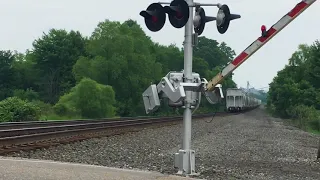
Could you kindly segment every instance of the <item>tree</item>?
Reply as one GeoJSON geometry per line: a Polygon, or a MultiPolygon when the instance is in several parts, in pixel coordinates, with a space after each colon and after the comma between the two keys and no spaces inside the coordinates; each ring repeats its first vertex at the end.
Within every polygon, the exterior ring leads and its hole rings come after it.
{"type": "Polygon", "coordinates": [[[35,63],[34,66],[37,71],[37,80],[38,90],[43,100],[50,103],[54,103],[57,102],[58,98],[66,92],[75,85],[75,80],[72,73],[72,68],[79,56],[85,55],[85,48],[86,40],[79,32],[73,31],[68,32],[64,30],[51,29],[48,34],[43,33],[45,34],[40,38],[33,42],[33,49],[30,56],[31,60],[35,63]]]}
{"type": "MultiPolygon", "coordinates": [[[[226,65],[232,61],[235,55],[235,52],[224,42],[223,41],[220,45],[216,40],[209,39],[205,37],[201,37],[200,36],[198,45],[194,49],[194,56],[195,56],[202,59],[207,63],[207,68],[205,68],[206,65],[200,62],[194,62],[196,63],[195,68],[201,64],[204,66],[198,69],[197,70],[201,73],[199,74],[205,77],[205,78],[209,80],[218,74],[226,65]]],[[[236,87],[236,85],[232,79],[232,73],[226,77],[225,78],[222,82],[222,84],[224,91],[224,93],[227,88],[231,88],[236,87]]]]}
{"type": "Polygon", "coordinates": [[[305,63],[305,68],[307,71],[305,72],[306,76],[306,80],[310,82],[314,88],[320,89],[320,43],[318,40],[314,42],[314,44],[309,47],[309,54],[308,59],[305,63]]]}
{"type": "Polygon", "coordinates": [[[0,51],[0,100],[2,100],[12,95],[14,86],[14,73],[13,64],[15,60],[15,58],[12,52],[10,51],[0,51]]]}
{"type": "Polygon", "coordinates": [[[307,61],[307,60],[310,56],[310,47],[306,44],[301,44],[298,46],[298,50],[294,52],[289,60],[289,65],[292,66],[300,66],[307,61]]]}
{"type": "Polygon", "coordinates": [[[210,69],[214,68],[217,66],[222,66],[227,64],[232,61],[233,58],[235,54],[233,50],[230,49],[232,48],[227,47],[225,43],[221,43],[221,45],[215,40],[209,39],[203,36],[204,37],[199,37],[199,41],[197,46],[194,49],[194,56],[204,59],[209,65],[210,69]]]}
{"type": "Polygon", "coordinates": [[[222,42],[219,46],[220,50],[226,55],[229,60],[229,62],[232,61],[232,60],[235,56],[236,54],[234,50],[233,51],[230,47],[229,48],[225,42],[222,42]]]}
{"type": "Polygon", "coordinates": [[[279,71],[277,75],[270,84],[269,93],[268,91],[267,107],[272,110],[273,113],[281,117],[295,119],[298,126],[305,129],[308,127],[312,128],[316,130],[320,129],[320,112],[319,114],[320,106],[320,82],[320,45],[319,41],[315,41],[312,45],[300,44],[296,53],[295,51],[289,60],[289,64],[283,70],[279,71]]]}
{"type": "Polygon", "coordinates": [[[155,44],[154,47],[154,53],[156,58],[156,62],[160,63],[162,68],[163,74],[164,75],[170,71],[180,71],[183,69],[184,57],[183,53],[179,48],[174,45],[165,46],[157,44],[155,44]]]}
{"type": "Polygon", "coordinates": [[[36,82],[38,78],[37,69],[35,68],[35,64],[32,60],[32,54],[28,51],[24,54],[16,52],[15,51],[14,57],[15,55],[15,60],[13,64],[14,76],[14,81],[13,79],[15,89],[27,90],[28,89],[37,89],[36,82]]]}
{"type": "Polygon", "coordinates": [[[26,90],[20,89],[15,89],[13,93],[14,96],[19,98],[23,100],[31,101],[38,100],[39,98],[39,97],[38,93],[31,89],[27,88],[26,90]]]}
{"type": "MultiPolygon", "coordinates": [[[[84,37],[77,31],[68,31],[61,29],[52,29],[33,42],[33,48],[24,53],[7,51],[0,52],[1,69],[0,74],[0,98],[4,99],[13,96],[41,105],[42,112],[49,113],[54,116],[52,109],[44,111],[56,103],[55,109],[60,115],[76,116],[80,115],[90,118],[90,113],[100,117],[112,116],[111,111],[105,115],[100,110],[96,112],[94,107],[98,107],[98,102],[81,101],[78,97],[89,97],[90,93],[94,96],[88,99],[96,99],[95,94],[101,93],[99,89],[105,86],[111,88],[116,100],[112,105],[116,110],[118,116],[130,116],[145,115],[144,106],[142,99],[142,94],[151,83],[158,84],[162,77],[170,71],[181,71],[184,67],[184,50],[174,45],[165,46],[154,42],[145,33],[136,21],[128,20],[122,23],[106,20],[99,23],[90,37],[84,37]],[[95,90],[86,89],[93,86],[95,90]],[[76,104],[81,104],[82,108],[76,104]]],[[[195,49],[193,60],[193,71],[209,80],[213,77],[225,66],[230,62],[235,54],[233,50],[223,42],[219,44],[217,41],[201,37],[199,45],[195,49]]],[[[222,82],[224,89],[235,86],[231,75],[222,82]]],[[[179,112],[167,107],[160,111],[167,115],[179,112]]],[[[211,109],[212,105],[205,104],[206,108],[211,109]]]]}
{"type": "Polygon", "coordinates": [[[155,51],[153,42],[145,34],[140,26],[134,21],[127,21],[123,23],[107,21],[100,22],[90,38],[88,44],[88,51],[92,57],[90,58],[80,58],[74,67],[73,71],[78,80],[84,77],[88,77],[102,84],[109,85],[113,87],[116,93],[117,107],[119,115],[124,116],[142,114],[144,110],[141,94],[150,83],[157,81],[160,79],[162,71],[160,63],[156,62],[155,51]],[[89,67],[86,69],[83,67],[89,67]]]}

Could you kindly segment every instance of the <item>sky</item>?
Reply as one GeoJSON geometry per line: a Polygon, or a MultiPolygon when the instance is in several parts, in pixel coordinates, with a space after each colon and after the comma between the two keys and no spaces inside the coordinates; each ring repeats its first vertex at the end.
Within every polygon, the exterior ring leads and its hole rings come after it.
{"type": "MultiPolygon", "coordinates": [[[[47,32],[52,28],[71,30],[79,30],[84,36],[90,36],[97,24],[106,19],[123,22],[129,19],[136,20],[145,31],[147,35],[151,37],[153,41],[166,45],[173,44],[182,47],[184,35],[184,28],[176,29],[172,27],[168,19],[163,29],[157,32],[150,32],[146,27],[143,19],[139,14],[141,10],[145,10],[149,4],[158,1],[148,0],[41,0],[0,0],[0,14],[2,27],[0,29],[0,50],[15,50],[22,52],[32,48],[32,42],[43,35],[43,32],[47,32]]],[[[303,13],[294,21],[234,71],[234,80],[240,87],[246,87],[247,81],[255,88],[264,88],[269,86],[269,84],[276,75],[287,63],[293,52],[297,49],[299,44],[312,44],[319,36],[320,22],[316,17],[320,15],[315,11],[320,9],[320,2],[315,2],[312,6],[303,13]]],[[[237,55],[240,53],[255,40],[261,35],[260,28],[263,23],[268,28],[278,21],[281,17],[291,10],[301,0],[271,0],[267,1],[255,0],[199,0],[195,2],[206,3],[219,3],[228,5],[232,13],[240,14],[242,18],[231,22],[228,31],[224,34],[219,34],[216,28],[216,22],[207,23],[204,31],[202,35],[220,42],[226,42],[228,46],[235,50],[237,55]]],[[[205,11],[208,16],[215,16],[218,10],[217,7],[204,7],[205,11]]],[[[161,0],[167,2],[171,0],[161,0]]]]}

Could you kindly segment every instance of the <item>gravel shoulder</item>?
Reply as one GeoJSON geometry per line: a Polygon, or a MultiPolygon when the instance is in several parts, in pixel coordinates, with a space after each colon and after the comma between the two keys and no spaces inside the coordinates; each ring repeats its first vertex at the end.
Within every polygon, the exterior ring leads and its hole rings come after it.
{"type": "MultiPolygon", "coordinates": [[[[320,179],[320,162],[315,162],[319,137],[292,127],[283,125],[280,120],[270,117],[260,108],[243,114],[225,117],[218,117],[201,119],[193,121],[193,148],[196,152],[196,169],[200,174],[199,178],[212,179],[320,179]]],[[[182,124],[157,128],[150,128],[135,132],[109,137],[97,138],[65,145],[27,152],[13,153],[8,156],[82,163],[100,165],[119,168],[138,169],[156,171],[163,173],[173,174],[176,172],[173,168],[173,154],[178,151],[181,141],[181,136],[182,124]]]]}

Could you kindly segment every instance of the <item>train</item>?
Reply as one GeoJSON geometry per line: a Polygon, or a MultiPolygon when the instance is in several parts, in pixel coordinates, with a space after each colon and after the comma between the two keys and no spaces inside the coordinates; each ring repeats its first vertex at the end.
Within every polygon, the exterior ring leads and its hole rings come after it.
{"type": "Polygon", "coordinates": [[[244,90],[236,88],[228,88],[226,91],[226,110],[229,112],[239,112],[254,109],[260,106],[261,104],[261,100],[254,97],[248,93],[247,94],[244,90]]]}

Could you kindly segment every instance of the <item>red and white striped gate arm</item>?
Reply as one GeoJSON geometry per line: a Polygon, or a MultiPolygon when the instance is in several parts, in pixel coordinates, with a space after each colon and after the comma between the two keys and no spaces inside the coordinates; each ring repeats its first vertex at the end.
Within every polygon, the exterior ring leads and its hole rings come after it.
{"type": "Polygon", "coordinates": [[[291,11],[284,16],[275,24],[267,31],[267,35],[264,37],[260,37],[249,46],[241,53],[227,66],[218,74],[212,79],[208,82],[207,87],[207,91],[213,91],[216,85],[221,82],[224,78],[226,76],[232,72],[245,61],[258,50],[264,45],[278,33],[292,21],[297,17],[312,4],[318,0],[303,0],[295,6],[291,11]]]}

